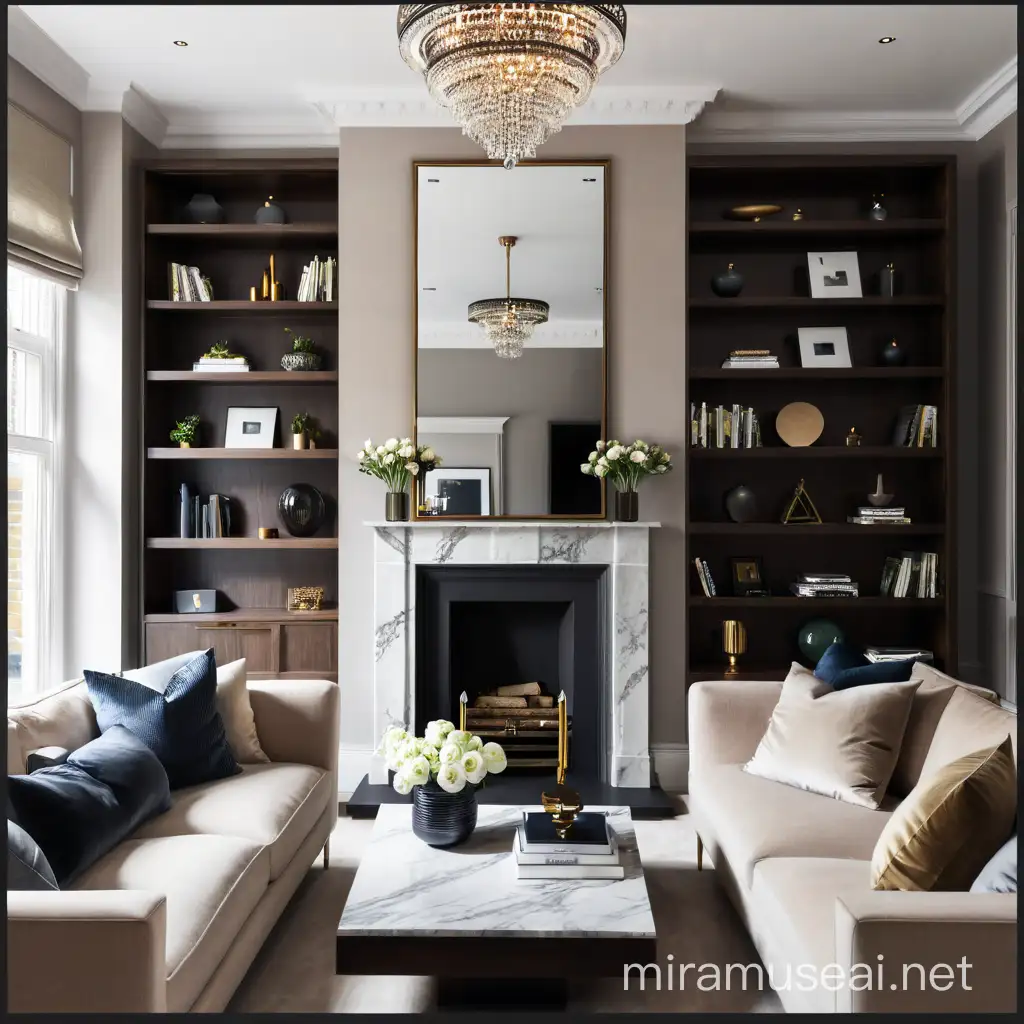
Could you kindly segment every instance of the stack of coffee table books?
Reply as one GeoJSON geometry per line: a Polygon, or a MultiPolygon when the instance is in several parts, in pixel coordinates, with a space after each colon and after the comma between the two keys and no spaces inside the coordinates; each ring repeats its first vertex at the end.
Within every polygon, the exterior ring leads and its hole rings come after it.
{"type": "Polygon", "coordinates": [[[622,879],[624,875],[615,834],[603,812],[581,812],[564,840],[558,837],[551,815],[541,812],[524,812],[514,839],[514,850],[518,879],[622,879]]]}

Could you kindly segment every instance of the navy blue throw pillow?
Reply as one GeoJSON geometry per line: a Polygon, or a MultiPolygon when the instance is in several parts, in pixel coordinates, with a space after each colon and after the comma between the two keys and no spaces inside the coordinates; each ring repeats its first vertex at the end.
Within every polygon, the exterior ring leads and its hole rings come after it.
{"type": "Polygon", "coordinates": [[[992,857],[971,886],[970,892],[991,892],[1016,894],[1018,890],[1017,879],[1017,834],[1014,834],[992,857]]]}
{"type": "Polygon", "coordinates": [[[825,652],[814,670],[814,675],[831,685],[835,691],[859,685],[909,680],[915,659],[871,663],[856,646],[844,643],[833,643],[825,652]]]}
{"type": "Polygon", "coordinates": [[[38,770],[30,775],[8,776],[8,797],[13,817],[40,848],[53,873],[58,886],[64,887],[146,821],[170,808],[170,792],[166,772],[151,750],[123,726],[114,726],[70,755],[66,763],[38,770]]]}
{"type": "Polygon", "coordinates": [[[115,725],[124,725],[154,752],[164,767],[172,790],[228,777],[240,771],[228,744],[216,697],[217,679],[214,653],[212,649],[198,655],[175,671],[161,690],[129,678],[86,670],[84,674],[100,730],[105,731],[115,725]]]}
{"type": "Polygon", "coordinates": [[[40,847],[24,829],[8,818],[8,847],[7,890],[56,891],[58,887],[53,871],[40,847]]]}

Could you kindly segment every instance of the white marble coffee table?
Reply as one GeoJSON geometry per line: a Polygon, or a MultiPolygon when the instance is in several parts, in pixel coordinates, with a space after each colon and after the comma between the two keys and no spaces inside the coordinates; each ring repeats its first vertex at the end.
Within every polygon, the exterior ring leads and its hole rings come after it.
{"type": "Polygon", "coordinates": [[[446,850],[428,847],[412,834],[410,805],[381,805],[369,844],[359,866],[337,930],[337,974],[427,975],[445,978],[556,978],[622,976],[623,964],[655,962],[655,928],[629,808],[588,806],[587,810],[607,812],[618,838],[626,875],[622,880],[517,880],[512,847],[514,833],[524,807],[480,805],[476,831],[466,843],[446,850]]]}

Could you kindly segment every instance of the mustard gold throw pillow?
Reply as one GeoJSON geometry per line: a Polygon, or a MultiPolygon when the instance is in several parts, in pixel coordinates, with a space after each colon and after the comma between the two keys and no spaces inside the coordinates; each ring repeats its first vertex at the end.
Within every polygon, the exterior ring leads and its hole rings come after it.
{"type": "Polygon", "coordinates": [[[895,810],[880,835],[873,854],[871,866],[872,885],[875,890],[930,891],[966,891],[989,860],[1010,835],[1017,811],[1017,782],[1010,735],[1001,744],[960,757],[921,781],[895,810]]]}

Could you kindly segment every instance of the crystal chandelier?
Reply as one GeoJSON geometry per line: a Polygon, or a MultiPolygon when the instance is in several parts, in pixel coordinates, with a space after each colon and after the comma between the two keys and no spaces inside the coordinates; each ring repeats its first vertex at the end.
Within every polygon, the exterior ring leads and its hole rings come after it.
{"type": "Polygon", "coordinates": [[[467,135],[510,170],[522,159],[535,157],[537,147],[558,131],[574,108],[586,102],[596,81],[623,53],[627,17],[623,5],[598,5],[503,3],[470,3],[449,5],[398,5],[398,32],[401,56],[410,67],[423,73],[433,99],[450,110],[467,135]]]}
{"type": "Polygon", "coordinates": [[[510,262],[511,250],[517,240],[516,236],[500,236],[497,242],[505,248],[506,260],[506,297],[479,300],[471,303],[468,309],[468,321],[482,325],[496,353],[501,358],[512,359],[520,357],[523,353],[524,343],[530,339],[536,325],[548,322],[549,304],[540,300],[511,297],[510,284],[510,262]]]}

